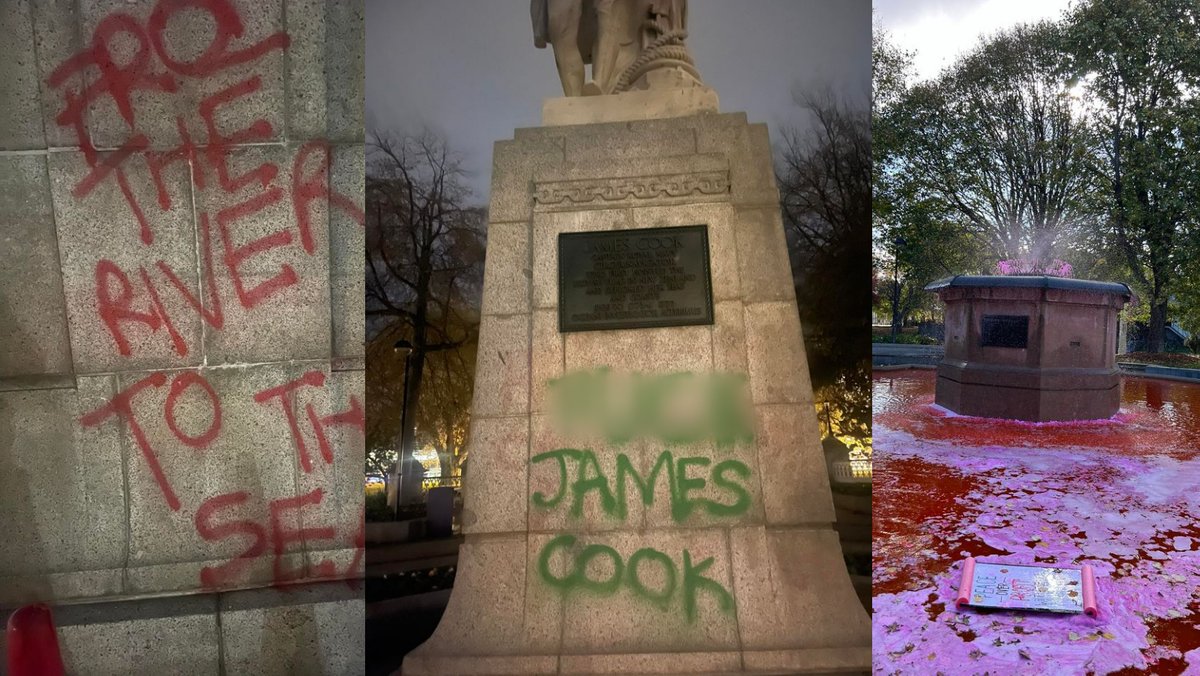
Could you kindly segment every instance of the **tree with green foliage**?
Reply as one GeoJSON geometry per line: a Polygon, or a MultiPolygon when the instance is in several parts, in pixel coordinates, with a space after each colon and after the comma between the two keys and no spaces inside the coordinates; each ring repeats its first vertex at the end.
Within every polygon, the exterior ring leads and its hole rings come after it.
{"type": "MultiPolygon", "coordinates": [[[[1149,309],[1149,350],[1162,351],[1169,304],[1175,292],[1194,293],[1194,288],[1180,282],[1196,274],[1195,260],[1200,252],[1196,236],[1200,187],[1200,113],[1196,93],[1200,83],[1200,6],[1193,0],[1089,0],[1073,8],[1066,17],[1063,45],[1074,77],[1083,84],[1092,102],[1091,119],[1099,148],[1096,175],[1103,188],[1101,230],[1106,247],[1120,253],[1135,288],[1149,309]]],[[[1183,305],[1194,306],[1197,302],[1192,296],[1183,305]]]]}
{"type": "Polygon", "coordinates": [[[955,219],[953,211],[926,189],[921,176],[908,169],[907,157],[915,140],[912,123],[906,103],[911,89],[912,55],[895,46],[884,29],[878,25],[873,35],[873,100],[872,121],[873,187],[872,202],[874,250],[876,254],[875,276],[882,290],[878,300],[891,315],[893,339],[910,315],[918,309],[932,309],[932,296],[924,291],[924,286],[935,279],[974,269],[978,263],[976,253],[979,249],[974,233],[955,219]]]}
{"type": "Polygon", "coordinates": [[[1048,23],[1016,27],[989,37],[935,80],[911,87],[892,112],[904,120],[901,170],[915,181],[914,196],[943,204],[952,220],[962,224],[994,260],[1023,259],[1044,262],[1059,256],[1079,240],[1089,220],[1093,188],[1088,128],[1065,83],[1058,26],[1048,23]]]}

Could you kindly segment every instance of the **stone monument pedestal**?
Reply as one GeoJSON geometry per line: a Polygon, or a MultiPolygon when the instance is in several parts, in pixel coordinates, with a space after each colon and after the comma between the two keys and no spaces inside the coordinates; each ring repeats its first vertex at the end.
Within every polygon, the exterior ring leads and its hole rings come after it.
{"type": "MultiPolygon", "coordinates": [[[[748,124],[743,114],[718,114],[711,112],[680,117],[521,129],[495,147],[483,305],[469,446],[470,466],[464,477],[463,543],[453,595],[435,635],[405,658],[403,674],[732,673],[868,672],[870,665],[870,626],[842,559],[801,334],[766,126],[748,124]],[[626,377],[632,382],[699,383],[718,376],[741,387],[745,406],[729,403],[722,412],[745,423],[735,440],[701,435],[686,439],[638,433],[623,439],[571,436],[552,411],[571,374],[626,377]],[[583,320],[638,317],[643,323],[692,312],[666,299],[674,280],[710,301],[712,323],[562,332],[559,312],[583,320]],[[593,304],[587,312],[560,307],[560,234],[614,232],[610,244],[576,244],[595,253],[588,271],[570,270],[578,297],[593,304]],[[703,225],[708,260],[682,260],[669,249],[677,238],[637,231],[703,225]],[[620,265],[637,266],[655,248],[669,247],[661,265],[704,270],[667,276],[649,267],[622,277],[620,265]]],[[[684,399],[696,387],[675,390],[684,399]]]]}

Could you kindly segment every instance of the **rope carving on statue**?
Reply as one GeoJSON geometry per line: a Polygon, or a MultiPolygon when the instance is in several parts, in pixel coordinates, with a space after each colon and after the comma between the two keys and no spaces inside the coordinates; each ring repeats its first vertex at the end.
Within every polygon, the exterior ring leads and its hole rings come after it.
{"type": "MultiPolygon", "coordinates": [[[[632,84],[646,72],[655,68],[670,65],[680,67],[699,79],[693,60],[684,44],[687,37],[687,30],[672,30],[661,34],[640,53],[636,60],[623,71],[617,81],[613,93],[627,92],[632,84]],[[660,60],[668,62],[659,64],[660,60]]],[[[655,31],[660,30],[656,22],[649,20],[645,25],[646,29],[655,31]]]]}

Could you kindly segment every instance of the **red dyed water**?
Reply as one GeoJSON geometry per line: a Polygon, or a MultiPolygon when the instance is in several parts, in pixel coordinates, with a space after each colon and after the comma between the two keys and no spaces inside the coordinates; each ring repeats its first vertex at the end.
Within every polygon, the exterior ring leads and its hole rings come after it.
{"type": "Polygon", "coordinates": [[[948,673],[1200,673],[1200,463],[1200,385],[1140,378],[1124,379],[1122,409],[1113,419],[1064,423],[1034,423],[958,416],[934,405],[934,371],[916,370],[878,373],[874,376],[874,525],[875,668],[877,672],[948,673]],[[1101,618],[959,611],[947,600],[957,582],[958,562],[968,555],[1016,563],[1091,564],[1097,568],[1101,618]]]}
{"type": "Polygon", "coordinates": [[[1190,456],[1200,451],[1200,385],[1140,378],[1124,378],[1121,410],[1109,420],[1039,423],[958,416],[933,404],[935,372],[929,370],[877,373],[874,378],[873,424],[909,432],[923,439],[951,441],[973,446],[1037,447],[1044,448],[1103,448],[1135,455],[1167,453],[1190,456]]]}

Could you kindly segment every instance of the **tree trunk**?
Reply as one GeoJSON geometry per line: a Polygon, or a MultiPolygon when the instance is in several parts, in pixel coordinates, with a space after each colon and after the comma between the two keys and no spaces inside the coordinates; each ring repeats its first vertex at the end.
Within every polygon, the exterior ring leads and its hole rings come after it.
{"type": "Polygon", "coordinates": [[[425,353],[417,348],[409,358],[407,378],[407,395],[403,414],[404,426],[401,436],[402,477],[400,486],[401,504],[405,505],[420,501],[421,495],[420,485],[423,474],[423,469],[420,464],[413,456],[415,448],[415,431],[425,360],[425,353]]]}
{"type": "Polygon", "coordinates": [[[1152,353],[1160,353],[1164,351],[1165,333],[1167,310],[1167,299],[1156,299],[1152,301],[1147,338],[1147,350],[1152,353]]]}

